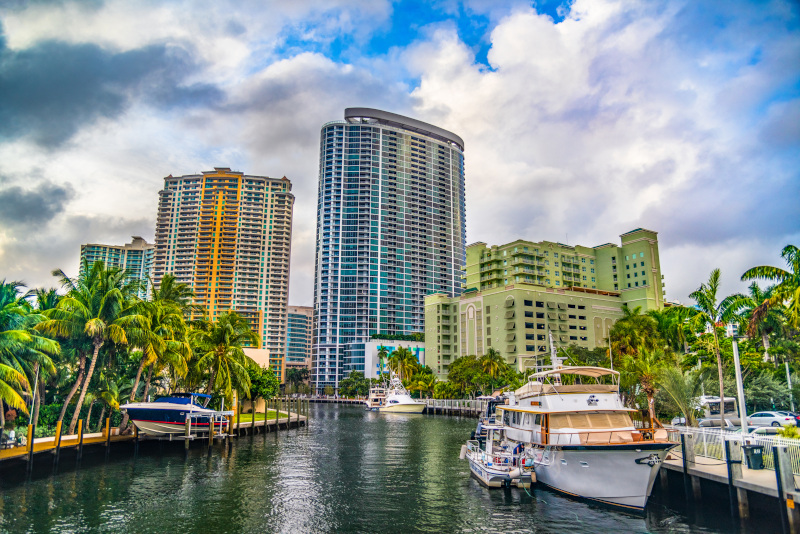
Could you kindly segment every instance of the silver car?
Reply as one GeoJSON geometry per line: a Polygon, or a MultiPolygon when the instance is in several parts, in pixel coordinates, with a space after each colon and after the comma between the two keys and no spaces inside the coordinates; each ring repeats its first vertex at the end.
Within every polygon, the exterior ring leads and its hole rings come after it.
{"type": "Polygon", "coordinates": [[[775,411],[756,412],[748,417],[748,425],[753,426],[777,426],[796,426],[797,424],[795,418],[775,411]]]}

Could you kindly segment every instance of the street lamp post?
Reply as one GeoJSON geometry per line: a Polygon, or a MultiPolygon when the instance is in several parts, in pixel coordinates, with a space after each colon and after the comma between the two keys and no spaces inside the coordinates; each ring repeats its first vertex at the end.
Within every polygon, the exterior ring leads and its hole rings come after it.
{"type": "MultiPolygon", "coordinates": [[[[740,424],[743,437],[747,432],[747,415],[743,387],[743,383],[741,371],[738,347],[739,346],[735,335],[732,340],[734,360],[738,402],[739,406],[740,424]]],[[[724,406],[724,393],[721,392],[721,406],[724,406]]]]}

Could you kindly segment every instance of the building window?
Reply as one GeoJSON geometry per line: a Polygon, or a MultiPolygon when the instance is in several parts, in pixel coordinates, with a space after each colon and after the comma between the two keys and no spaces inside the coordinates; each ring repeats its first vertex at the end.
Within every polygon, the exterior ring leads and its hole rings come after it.
{"type": "Polygon", "coordinates": [[[544,308],[544,302],[540,301],[536,301],[536,307],[542,308],[543,306],[544,308]]]}

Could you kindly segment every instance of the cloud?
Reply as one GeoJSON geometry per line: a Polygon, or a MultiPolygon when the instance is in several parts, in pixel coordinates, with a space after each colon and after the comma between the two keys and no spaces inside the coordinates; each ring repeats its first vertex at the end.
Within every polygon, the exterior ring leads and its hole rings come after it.
{"type": "Polygon", "coordinates": [[[221,98],[221,92],[212,85],[200,83],[183,85],[184,78],[196,70],[197,66],[187,51],[177,46],[154,45],[119,53],[109,52],[94,44],[73,45],[55,41],[46,41],[20,51],[10,50],[0,40],[0,141],[28,136],[40,146],[50,148],[58,147],[73,136],[78,130],[100,117],[116,119],[128,108],[133,98],[139,98],[152,105],[164,108],[212,105],[221,98]]]}
{"type": "Polygon", "coordinates": [[[109,244],[123,244],[129,242],[132,235],[147,235],[154,223],[149,219],[128,219],[120,217],[111,217],[87,215],[70,215],[62,214],[54,219],[51,224],[34,232],[29,229],[0,227],[0,265],[4,266],[2,275],[8,279],[20,279],[30,287],[52,287],[56,281],[49,273],[55,269],[62,269],[70,276],[77,276],[81,244],[93,242],[109,244]]]}
{"type": "Polygon", "coordinates": [[[33,230],[47,223],[55,216],[63,212],[66,204],[75,194],[70,184],[58,185],[46,181],[33,190],[25,190],[18,186],[4,187],[0,186],[0,223],[12,226],[22,226],[29,230],[33,230]]]}
{"type": "MultiPolygon", "coordinates": [[[[405,65],[421,79],[413,94],[416,117],[454,131],[466,140],[468,241],[507,242],[517,238],[560,240],[589,245],[617,240],[618,234],[642,226],[660,231],[663,258],[673,255],[693,266],[691,271],[710,271],[721,257],[736,265],[766,263],[765,248],[747,245],[755,240],[770,244],[776,257],[782,242],[800,234],[800,156],[797,125],[800,42],[797,37],[797,14],[782,2],[757,6],[739,4],[733,9],[694,4],[645,4],[577,0],[560,24],[530,8],[510,13],[492,30],[488,69],[481,65],[454,29],[443,26],[405,52],[405,65]]],[[[700,284],[699,276],[682,268],[674,276],[666,270],[669,294],[681,299],[700,284]]],[[[739,290],[730,276],[726,289],[739,290]]]]}

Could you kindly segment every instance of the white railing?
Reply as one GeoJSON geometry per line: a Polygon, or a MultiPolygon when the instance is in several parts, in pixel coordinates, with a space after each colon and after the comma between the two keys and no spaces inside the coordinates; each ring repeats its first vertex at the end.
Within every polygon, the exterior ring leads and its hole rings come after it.
{"type": "MultiPolygon", "coordinates": [[[[800,440],[783,438],[776,436],[757,436],[745,435],[743,440],[742,432],[722,430],[715,428],[704,428],[682,427],[678,429],[681,434],[690,433],[695,436],[694,452],[696,456],[725,461],[724,440],[736,440],[743,441],[745,445],[759,445],[763,447],[763,464],[765,469],[774,470],[773,446],[783,446],[787,447],[791,461],[793,473],[800,476],[800,440]]],[[[679,434],[677,441],[680,442],[679,434]]]]}

